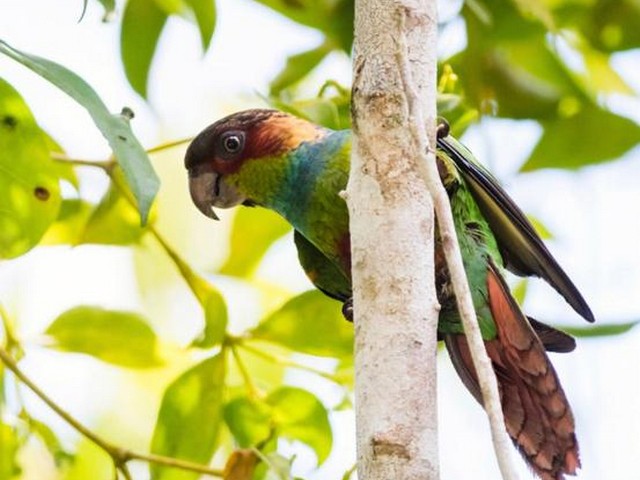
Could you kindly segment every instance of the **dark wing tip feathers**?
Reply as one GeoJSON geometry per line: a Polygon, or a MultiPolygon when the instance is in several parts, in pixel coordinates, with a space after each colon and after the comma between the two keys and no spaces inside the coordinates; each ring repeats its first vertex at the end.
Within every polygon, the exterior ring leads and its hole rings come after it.
{"type": "Polygon", "coordinates": [[[541,277],[560,293],[574,309],[579,314],[589,322],[594,322],[595,318],[590,308],[577,288],[551,254],[529,221],[519,208],[491,175],[491,174],[469,160],[452,144],[445,138],[438,138],[437,143],[439,148],[449,155],[460,170],[480,186],[498,205],[527,240],[534,250],[534,254],[539,260],[536,265],[527,265],[519,261],[505,245],[499,245],[501,252],[506,253],[505,263],[508,269],[517,274],[527,274],[541,277]]]}

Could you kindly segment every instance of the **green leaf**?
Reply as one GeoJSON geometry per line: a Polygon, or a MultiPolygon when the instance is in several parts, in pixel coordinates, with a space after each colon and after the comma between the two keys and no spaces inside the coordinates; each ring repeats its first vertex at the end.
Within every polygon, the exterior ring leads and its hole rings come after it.
{"type": "Polygon", "coordinates": [[[561,329],[568,334],[578,337],[599,337],[620,335],[628,332],[640,323],[640,321],[633,321],[629,322],[612,324],[601,324],[583,327],[570,327],[562,326],[561,329]]]}
{"type": "MultiPolygon", "coordinates": [[[[115,12],[116,5],[115,4],[115,0],[98,0],[101,5],[102,5],[104,9],[103,22],[107,22],[115,12]]],[[[82,12],[80,16],[79,22],[84,18],[88,4],[88,0],[83,0],[83,8],[82,12]]]]}
{"type": "Polygon", "coordinates": [[[591,48],[585,41],[579,43],[579,49],[583,57],[587,73],[585,83],[585,88],[591,88],[597,94],[598,92],[611,93],[620,93],[630,95],[635,93],[633,90],[613,68],[611,64],[611,56],[591,48]]]}
{"type": "Polygon", "coordinates": [[[343,357],[351,355],[353,350],[353,326],[345,320],[341,312],[341,304],[327,297],[317,290],[311,290],[303,293],[289,300],[279,309],[268,316],[255,328],[250,333],[251,337],[277,343],[298,352],[321,356],[343,357]]]}
{"type": "Polygon", "coordinates": [[[206,51],[209,47],[215,29],[216,19],[216,5],[214,0],[185,0],[186,4],[190,7],[195,17],[199,30],[203,50],[206,51]]]}
{"type": "Polygon", "coordinates": [[[78,239],[79,243],[92,244],[125,245],[130,245],[138,242],[145,232],[145,228],[140,226],[137,212],[117,188],[112,184],[98,205],[89,217],[82,234],[78,239]]]}
{"type": "MultiPolygon", "coordinates": [[[[205,464],[209,462],[216,448],[218,433],[222,417],[222,403],[225,375],[224,351],[217,355],[207,359],[183,373],[168,387],[164,395],[152,439],[151,448],[152,453],[158,454],[205,464]]],[[[150,467],[152,480],[194,480],[199,478],[199,474],[171,468],[163,468],[153,463],[150,467]]]]}
{"type": "Polygon", "coordinates": [[[17,456],[21,443],[16,430],[14,427],[5,423],[0,418],[0,478],[9,480],[18,476],[22,470],[18,462],[17,456]]]}
{"type": "Polygon", "coordinates": [[[150,68],[157,44],[168,17],[167,12],[160,8],[154,0],[128,0],[123,14],[120,40],[121,56],[127,78],[133,89],[143,97],[147,99],[147,85],[150,68]]]}
{"type": "Polygon", "coordinates": [[[206,298],[202,304],[205,316],[205,325],[201,336],[192,342],[192,346],[203,348],[209,348],[221,344],[225,337],[228,320],[228,313],[226,303],[224,298],[218,290],[209,287],[206,298]]]}
{"type": "Polygon", "coordinates": [[[270,84],[270,95],[277,95],[286,88],[296,83],[306,76],[308,73],[321,63],[324,58],[331,52],[332,48],[327,41],[315,48],[289,57],[284,68],[270,84]]]}
{"type": "Polygon", "coordinates": [[[600,163],[617,159],[640,142],[640,126],[631,120],[594,106],[585,105],[574,115],[550,121],[544,123],[544,134],[529,158],[520,169],[523,172],[546,168],[576,169],[583,166],[600,163]]]}
{"type": "Polygon", "coordinates": [[[324,31],[331,31],[330,21],[331,19],[330,13],[334,2],[330,0],[255,0],[258,2],[282,14],[297,23],[324,31]]]}
{"type": "Polygon", "coordinates": [[[551,232],[542,221],[533,215],[527,214],[526,217],[530,221],[536,232],[543,240],[550,240],[554,238],[553,234],[551,232]]]}
{"type": "Polygon", "coordinates": [[[288,223],[275,213],[266,209],[254,209],[244,208],[238,210],[235,216],[230,241],[230,253],[225,263],[220,270],[221,274],[246,277],[252,274],[269,247],[291,229],[288,223]]]}
{"type": "Polygon", "coordinates": [[[28,107],[16,90],[4,80],[0,79],[0,259],[17,257],[34,247],[57,217],[61,202],[59,182],[59,170],[50,157],[46,135],[38,126],[28,107]]]}
{"type": "Polygon", "coordinates": [[[266,99],[273,107],[306,119],[315,123],[336,130],[347,129],[351,126],[350,107],[351,103],[350,90],[342,86],[333,80],[329,80],[322,87],[316,98],[291,101],[283,97],[285,95],[273,96],[266,99]]]}
{"type": "Polygon", "coordinates": [[[517,9],[518,9],[523,17],[528,18],[535,18],[545,26],[551,32],[556,29],[552,14],[546,4],[541,0],[512,0],[517,9]]]}
{"type": "Polygon", "coordinates": [[[30,431],[39,437],[47,449],[52,455],[57,466],[60,467],[65,463],[69,463],[74,459],[74,455],[64,449],[58,437],[50,427],[41,421],[37,420],[23,412],[21,416],[28,424],[30,431]]]}
{"type": "Polygon", "coordinates": [[[265,399],[265,403],[272,407],[272,418],[278,435],[307,444],[315,451],[320,465],[329,455],[332,445],[332,433],[328,417],[328,412],[321,402],[311,393],[302,389],[291,387],[281,387],[273,392],[265,399]]]}
{"type": "Polygon", "coordinates": [[[635,0],[593,0],[595,1],[573,2],[561,1],[556,3],[554,10],[554,15],[562,27],[577,30],[586,36],[590,44],[604,52],[614,52],[640,47],[640,31],[637,27],[640,23],[640,5],[635,0]]]}
{"type": "Polygon", "coordinates": [[[48,328],[45,333],[53,339],[53,346],[64,351],[89,354],[103,361],[120,366],[134,368],[145,368],[159,366],[162,362],[157,353],[157,339],[153,331],[142,316],[133,312],[105,310],[99,307],[85,306],[79,306],[62,313],[48,328]]]}
{"type": "Polygon", "coordinates": [[[242,396],[233,400],[226,405],[224,412],[225,421],[238,444],[243,448],[254,447],[260,447],[274,435],[285,437],[291,440],[297,440],[310,446],[315,452],[320,465],[327,458],[331,450],[332,440],[332,433],[328,418],[327,410],[315,396],[306,390],[288,386],[276,389],[263,400],[242,396]]]}
{"type": "Polygon", "coordinates": [[[49,228],[46,232],[40,243],[43,245],[58,245],[62,244],[73,245],[77,245],[80,241],[81,236],[85,230],[87,222],[95,206],[81,199],[63,199],[57,219],[49,228]]]}
{"type": "Polygon", "coordinates": [[[154,198],[159,188],[159,180],[152,166],[146,153],[132,132],[129,122],[130,111],[122,114],[111,114],[95,91],[79,76],[62,66],[42,58],[26,54],[17,50],[0,40],[0,52],[16,60],[58,87],[87,109],[94,122],[108,141],[121,167],[136,199],[140,213],[142,223],[145,223],[154,198]]]}
{"type": "Polygon", "coordinates": [[[272,414],[271,409],[266,403],[257,399],[246,396],[242,396],[234,399],[225,405],[224,412],[224,419],[229,429],[238,445],[243,448],[256,447],[270,438],[273,432],[273,427],[271,421],[272,414]]]}
{"type": "Polygon", "coordinates": [[[104,17],[105,20],[115,12],[116,4],[115,5],[115,0],[98,0],[105,10],[104,17]]]}
{"type": "Polygon", "coordinates": [[[526,297],[527,292],[528,288],[528,279],[524,278],[519,280],[511,290],[513,297],[520,306],[522,306],[526,297]]]}
{"type": "Polygon", "coordinates": [[[168,15],[179,15],[185,12],[186,6],[184,0],[153,0],[158,7],[162,10],[168,15]]]}

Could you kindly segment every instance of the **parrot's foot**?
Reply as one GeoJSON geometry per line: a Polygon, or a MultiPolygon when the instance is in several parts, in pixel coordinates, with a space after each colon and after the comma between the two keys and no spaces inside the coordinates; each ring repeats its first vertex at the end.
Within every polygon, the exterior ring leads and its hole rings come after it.
{"type": "Polygon", "coordinates": [[[450,126],[446,119],[442,117],[438,117],[438,123],[436,128],[436,132],[437,136],[438,139],[447,137],[449,135],[450,131],[450,126]]]}
{"type": "Polygon", "coordinates": [[[342,308],[342,313],[345,319],[350,322],[353,322],[353,298],[351,297],[344,302],[342,308]]]}

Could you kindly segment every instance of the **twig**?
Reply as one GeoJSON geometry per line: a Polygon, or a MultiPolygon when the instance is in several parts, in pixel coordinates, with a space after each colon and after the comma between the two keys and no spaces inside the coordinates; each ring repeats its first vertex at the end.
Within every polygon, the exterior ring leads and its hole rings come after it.
{"type": "Polygon", "coordinates": [[[127,479],[132,479],[126,464],[131,460],[139,460],[164,466],[171,467],[217,477],[223,477],[223,472],[217,469],[213,469],[207,466],[178,459],[152,454],[146,454],[137,452],[119,447],[105,440],[86,427],[56,403],[25,375],[5,349],[0,347],[0,359],[13,374],[60,417],[82,435],[100,448],[111,457],[117,470],[127,479]]]}
{"type": "Polygon", "coordinates": [[[160,151],[165,150],[188,143],[193,140],[194,137],[185,138],[164,143],[148,149],[147,148],[146,153],[149,154],[156,153],[160,151]]]}
{"type": "Polygon", "coordinates": [[[476,316],[458,242],[449,200],[447,193],[441,182],[435,160],[429,157],[435,154],[428,141],[424,128],[425,122],[418,106],[419,100],[413,82],[407,56],[407,43],[404,31],[405,13],[400,11],[400,19],[402,23],[401,34],[398,40],[398,64],[407,98],[409,110],[411,134],[416,145],[420,159],[418,171],[431,194],[440,232],[441,241],[465,334],[482,393],[484,407],[489,419],[494,447],[502,477],[506,480],[515,480],[519,477],[513,460],[513,448],[506,431],[496,377],[486,351],[476,316]]]}

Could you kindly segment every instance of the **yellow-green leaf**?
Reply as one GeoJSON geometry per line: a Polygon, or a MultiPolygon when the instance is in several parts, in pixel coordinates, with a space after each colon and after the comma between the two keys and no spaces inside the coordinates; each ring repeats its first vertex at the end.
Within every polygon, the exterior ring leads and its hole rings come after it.
{"type": "Polygon", "coordinates": [[[526,214],[527,218],[530,221],[536,232],[543,240],[550,240],[554,238],[553,234],[551,232],[542,221],[538,218],[530,214],[526,214]]]}
{"type": "Polygon", "coordinates": [[[567,117],[563,117],[544,123],[544,134],[529,158],[521,168],[522,172],[545,168],[576,169],[583,166],[600,163],[617,159],[640,142],[640,127],[636,122],[598,107],[589,105],[584,105],[577,114],[567,117]]]}
{"type": "Polygon", "coordinates": [[[88,220],[79,241],[81,243],[120,245],[129,245],[138,242],[146,230],[140,224],[138,214],[132,206],[122,194],[119,189],[111,185],[98,205],[93,211],[88,220]]]}
{"type": "Polygon", "coordinates": [[[353,348],[353,325],[344,319],[341,310],[341,304],[327,297],[317,290],[311,290],[303,293],[289,300],[279,309],[268,316],[255,328],[249,333],[252,337],[276,343],[296,351],[314,355],[340,357],[351,356],[353,348]]]}
{"type": "Polygon", "coordinates": [[[293,387],[281,387],[268,395],[265,401],[272,409],[272,418],[278,435],[307,444],[315,451],[320,465],[329,455],[332,445],[332,433],[326,409],[316,396],[305,390],[293,387]]]}
{"type": "MultiPolygon", "coordinates": [[[[164,395],[152,439],[151,448],[152,453],[158,454],[205,464],[209,462],[216,448],[219,429],[222,417],[222,403],[225,375],[224,351],[217,355],[207,359],[186,371],[170,384],[164,395]]],[[[166,468],[153,464],[150,467],[152,480],[194,480],[200,477],[199,474],[178,469],[166,468]]]]}
{"type": "Polygon", "coordinates": [[[628,332],[640,323],[640,321],[630,321],[632,322],[617,323],[601,324],[583,327],[570,327],[562,326],[561,329],[570,335],[578,337],[599,337],[620,335],[628,332]]]}
{"type": "Polygon", "coordinates": [[[312,70],[331,52],[332,48],[328,41],[313,49],[293,55],[288,58],[284,68],[270,84],[270,91],[271,95],[277,95],[284,89],[294,84],[302,79],[312,70]]]}
{"type": "Polygon", "coordinates": [[[288,223],[275,213],[269,210],[244,208],[239,209],[235,217],[230,242],[230,253],[225,263],[219,271],[223,274],[244,277],[251,275],[267,250],[273,243],[291,229],[288,223]]]}
{"type": "Polygon", "coordinates": [[[78,244],[81,236],[85,230],[87,222],[95,206],[81,199],[63,199],[57,219],[49,228],[42,239],[40,244],[47,245],[57,245],[61,244],[74,245],[78,244]]]}
{"type": "Polygon", "coordinates": [[[524,278],[519,280],[511,290],[512,295],[518,304],[522,306],[526,297],[528,286],[528,279],[524,278]]]}
{"type": "Polygon", "coordinates": [[[20,475],[21,471],[17,456],[21,443],[16,428],[3,422],[0,417],[0,478],[9,480],[20,475]]]}
{"type": "Polygon", "coordinates": [[[59,182],[59,170],[50,157],[46,135],[38,126],[28,107],[16,90],[4,80],[0,79],[0,259],[19,256],[34,247],[57,217],[61,202],[59,182]]]}
{"type": "Polygon", "coordinates": [[[299,441],[308,445],[315,451],[319,464],[325,460],[331,451],[332,439],[332,433],[326,408],[314,395],[303,389],[285,386],[275,390],[263,399],[250,398],[246,396],[238,397],[227,404],[224,411],[224,418],[235,439],[242,448],[260,447],[266,443],[273,435],[299,441]]]}
{"type": "Polygon", "coordinates": [[[123,14],[120,40],[121,56],[127,78],[133,89],[143,97],[147,98],[147,87],[149,72],[158,41],[169,15],[153,0],[128,0],[123,14]]]}
{"type": "Polygon", "coordinates": [[[238,445],[243,448],[256,447],[270,438],[274,429],[271,423],[271,408],[263,401],[245,396],[234,399],[225,405],[224,412],[224,419],[238,445]]]}
{"type": "Polygon", "coordinates": [[[62,313],[48,328],[45,333],[53,340],[52,346],[60,350],[91,355],[103,361],[120,366],[134,368],[146,368],[158,366],[162,363],[157,351],[157,340],[156,335],[142,316],[134,312],[107,310],[99,307],[87,306],[79,306],[62,313]]]}
{"type": "Polygon", "coordinates": [[[216,19],[216,5],[214,0],[185,0],[186,4],[192,11],[199,29],[202,47],[205,52],[208,48],[215,29],[216,19]]]}
{"type": "Polygon", "coordinates": [[[221,343],[225,337],[228,320],[228,313],[226,303],[221,293],[217,290],[210,287],[202,304],[205,317],[205,325],[201,336],[192,342],[192,346],[203,348],[210,348],[221,343]]]}

